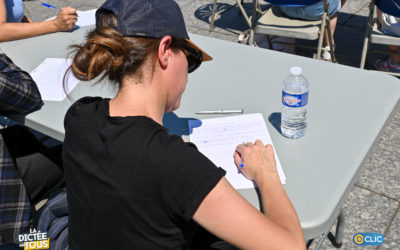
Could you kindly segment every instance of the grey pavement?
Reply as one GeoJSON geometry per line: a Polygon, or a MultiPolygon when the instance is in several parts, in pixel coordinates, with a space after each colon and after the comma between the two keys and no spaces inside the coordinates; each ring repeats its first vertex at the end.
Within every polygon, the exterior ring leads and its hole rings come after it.
{"type": "MultiPolygon", "coordinates": [[[[353,235],[360,232],[381,233],[385,236],[384,244],[376,249],[400,249],[400,107],[395,111],[370,155],[365,161],[360,174],[353,189],[349,194],[344,205],[346,223],[342,249],[374,249],[376,247],[357,246],[352,242],[353,235]]],[[[248,28],[237,6],[224,13],[215,22],[215,29],[209,33],[209,22],[213,0],[176,0],[182,9],[189,32],[233,42],[237,42],[238,35],[248,28]]],[[[338,24],[335,34],[335,39],[337,46],[337,55],[339,63],[355,67],[359,65],[368,11],[367,7],[369,0],[348,0],[339,13],[338,18],[338,24]]],[[[51,9],[41,6],[42,1],[36,0],[24,1],[26,15],[34,21],[40,21],[56,15],[51,9]]],[[[85,1],[75,0],[48,0],[47,2],[58,7],[71,6],[79,10],[87,10],[99,7],[103,0],[89,0],[85,1]]],[[[234,4],[235,0],[218,0],[217,10],[223,10],[234,4]]],[[[335,249],[329,239],[331,235],[322,244],[321,249],[335,249]]],[[[251,14],[251,0],[245,0],[244,5],[247,12],[251,14]]],[[[309,248],[313,248],[320,239],[316,238],[309,248]]],[[[298,52],[305,57],[313,55],[302,52],[298,52]]],[[[331,233],[335,232],[333,226],[331,233]]]]}

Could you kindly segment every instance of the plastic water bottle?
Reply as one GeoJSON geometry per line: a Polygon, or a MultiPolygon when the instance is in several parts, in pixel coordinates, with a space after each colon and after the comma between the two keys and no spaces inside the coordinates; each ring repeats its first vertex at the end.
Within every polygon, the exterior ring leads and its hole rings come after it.
{"type": "Polygon", "coordinates": [[[307,125],[306,121],[307,113],[308,94],[309,90],[309,84],[306,78],[302,74],[302,68],[296,66],[290,68],[290,75],[285,79],[283,83],[282,94],[282,103],[281,130],[283,135],[289,138],[293,139],[302,137],[305,134],[307,125]]]}

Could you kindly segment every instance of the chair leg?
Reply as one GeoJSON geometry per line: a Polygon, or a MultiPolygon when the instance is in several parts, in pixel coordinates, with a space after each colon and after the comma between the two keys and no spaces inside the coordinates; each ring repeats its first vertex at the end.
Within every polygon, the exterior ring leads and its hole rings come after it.
{"type": "Polygon", "coordinates": [[[257,17],[257,10],[259,2],[255,0],[253,2],[253,7],[251,19],[250,32],[249,44],[252,46],[254,45],[254,28],[256,23],[257,17]]]}
{"type": "Polygon", "coordinates": [[[236,4],[239,8],[242,14],[245,19],[245,20],[250,28],[251,28],[252,24],[251,23],[251,18],[249,18],[243,6],[243,1],[236,0],[236,4]]]}
{"type": "Polygon", "coordinates": [[[320,56],[322,48],[322,42],[324,37],[325,29],[327,30],[328,34],[328,43],[330,47],[331,60],[335,63],[337,62],[336,59],[335,50],[333,44],[333,39],[332,32],[330,28],[330,18],[328,12],[329,14],[329,2],[326,0],[324,0],[324,13],[322,19],[322,23],[320,33],[320,38],[318,46],[317,59],[320,59],[320,56]]]}
{"type": "Polygon", "coordinates": [[[374,16],[374,10],[375,12],[374,4],[374,0],[371,0],[369,8],[370,8],[370,13],[368,19],[367,26],[364,38],[364,42],[362,54],[360,64],[360,68],[364,69],[365,67],[365,63],[367,58],[370,42],[370,35],[372,31],[373,26],[375,21],[374,16]]]}
{"type": "Polygon", "coordinates": [[[214,26],[215,16],[216,8],[217,0],[214,0],[212,12],[211,18],[209,31],[211,32],[213,30],[214,26]]]}
{"type": "Polygon", "coordinates": [[[254,38],[255,34],[253,29],[250,29],[249,41],[249,45],[252,46],[254,46],[254,38]]]}
{"type": "Polygon", "coordinates": [[[366,36],[364,40],[364,43],[362,53],[360,64],[360,68],[363,69],[365,68],[365,64],[368,52],[369,46],[369,35],[368,33],[368,37],[366,33],[366,36]]]}
{"type": "MultiPolygon", "coordinates": [[[[243,0],[236,0],[236,4],[224,10],[220,13],[217,14],[219,15],[235,7],[236,6],[238,6],[246,21],[250,28],[251,26],[251,20],[247,15],[245,10],[243,6],[243,0]]],[[[211,18],[209,31],[211,32],[214,28],[215,17],[216,13],[216,8],[217,0],[214,0],[211,18]]]]}
{"type": "Polygon", "coordinates": [[[327,21],[326,28],[328,33],[328,37],[329,41],[328,42],[330,47],[330,51],[332,62],[336,63],[337,62],[336,58],[335,49],[333,44],[333,40],[332,33],[330,26],[330,19],[328,15],[327,17],[327,21]]]}
{"type": "Polygon", "coordinates": [[[261,15],[260,16],[264,14],[262,13],[264,13],[258,0],[254,0],[256,3],[256,9],[257,15],[261,15]]]}
{"type": "Polygon", "coordinates": [[[315,58],[320,59],[321,57],[322,46],[324,35],[324,33],[326,25],[326,13],[323,14],[323,15],[321,27],[320,31],[320,35],[318,43],[317,53],[317,57],[315,58]]]}
{"type": "Polygon", "coordinates": [[[266,35],[268,43],[269,49],[273,50],[273,46],[271,38],[269,35],[266,35]]]}

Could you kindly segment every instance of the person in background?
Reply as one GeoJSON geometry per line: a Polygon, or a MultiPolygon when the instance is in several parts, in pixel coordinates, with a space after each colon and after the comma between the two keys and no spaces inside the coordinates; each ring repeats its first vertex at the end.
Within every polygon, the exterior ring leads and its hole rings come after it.
{"type": "MultiPolygon", "coordinates": [[[[294,18],[308,20],[320,20],[323,14],[325,9],[323,0],[322,1],[306,6],[302,7],[280,6],[282,12],[289,17],[294,18]]],[[[347,0],[328,0],[329,8],[328,13],[331,18],[330,22],[330,26],[332,34],[333,45],[335,48],[335,43],[333,38],[337,23],[337,12],[339,11],[346,1],[347,0]]],[[[321,56],[324,60],[331,60],[329,40],[328,33],[326,29],[324,32],[324,49],[321,56]]]]}
{"type": "Polygon", "coordinates": [[[62,8],[55,19],[39,22],[33,22],[24,15],[24,9],[22,0],[0,0],[0,42],[16,40],[60,31],[67,31],[73,28],[78,18],[75,9],[70,7],[62,8]]]}
{"type": "MultiPolygon", "coordinates": [[[[33,132],[26,127],[15,123],[0,129],[0,240],[0,248],[11,249],[18,244],[18,234],[26,233],[31,226],[32,218],[35,212],[34,205],[49,197],[60,188],[65,186],[63,175],[61,156],[62,146],[60,142],[52,141],[52,145],[44,146],[33,132]]],[[[29,74],[16,66],[10,58],[0,51],[0,115],[4,116],[17,115],[26,115],[40,109],[43,104],[39,90],[36,84],[29,74]]]]}
{"type": "Polygon", "coordinates": [[[184,142],[181,137],[169,134],[162,121],[164,113],[178,109],[188,80],[188,74],[197,69],[201,63],[213,59],[189,39],[181,10],[174,0],[108,0],[96,11],[96,29],[88,34],[87,39],[83,44],[74,46],[76,50],[71,68],[76,77],[84,81],[106,77],[120,89],[114,98],[84,97],[72,104],[65,117],[65,137],[63,149],[63,162],[69,207],[68,238],[70,249],[188,249],[197,230],[201,226],[216,236],[241,249],[305,249],[304,238],[297,215],[281,183],[277,172],[272,145],[265,145],[259,140],[238,145],[232,152],[234,163],[247,178],[256,181],[261,194],[263,213],[256,209],[237,192],[226,179],[224,170],[216,166],[191,143],[184,142]]]}
{"type": "MultiPolygon", "coordinates": [[[[11,242],[15,242],[18,234],[26,230],[30,222],[31,216],[31,206],[28,194],[16,167],[15,162],[8,147],[12,147],[16,139],[10,138],[6,144],[6,140],[10,134],[17,134],[26,140],[35,141],[32,136],[19,126],[11,128],[0,130],[0,192],[1,196],[0,203],[0,247],[2,243],[11,242]]],[[[14,115],[19,114],[23,115],[40,109],[43,104],[40,93],[36,84],[28,73],[22,70],[12,62],[13,61],[0,51],[0,115],[14,115]]],[[[28,148],[28,145],[24,144],[20,148],[28,148]]]]}
{"type": "MultiPolygon", "coordinates": [[[[390,56],[385,60],[381,59],[377,59],[374,63],[374,67],[378,70],[392,72],[396,73],[400,73],[400,46],[391,45],[387,45],[389,52],[391,52],[390,56]]],[[[381,30],[383,33],[394,36],[400,36],[400,18],[389,15],[377,9],[377,14],[378,20],[382,26],[381,30]]]]}

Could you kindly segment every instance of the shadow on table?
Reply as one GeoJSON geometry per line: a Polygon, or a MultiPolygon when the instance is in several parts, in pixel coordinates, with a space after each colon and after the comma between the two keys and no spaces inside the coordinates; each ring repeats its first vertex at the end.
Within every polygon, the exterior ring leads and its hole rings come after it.
{"type": "Polygon", "coordinates": [[[281,113],[279,112],[275,112],[271,114],[268,118],[269,121],[277,131],[281,134],[282,134],[281,131],[281,113]]]}
{"type": "Polygon", "coordinates": [[[173,112],[169,112],[165,114],[164,113],[163,121],[163,125],[169,130],[169,134],[173,135],[172,134],[180,136],[186,135],[190,135],[191,131],[189,129],[189,120],[190,120],[194,121],[191,123],[195,125],[191,127],[196,127],[201,126],[201,121],[195,118],[183,118],[179,117],[173,112]]]}

